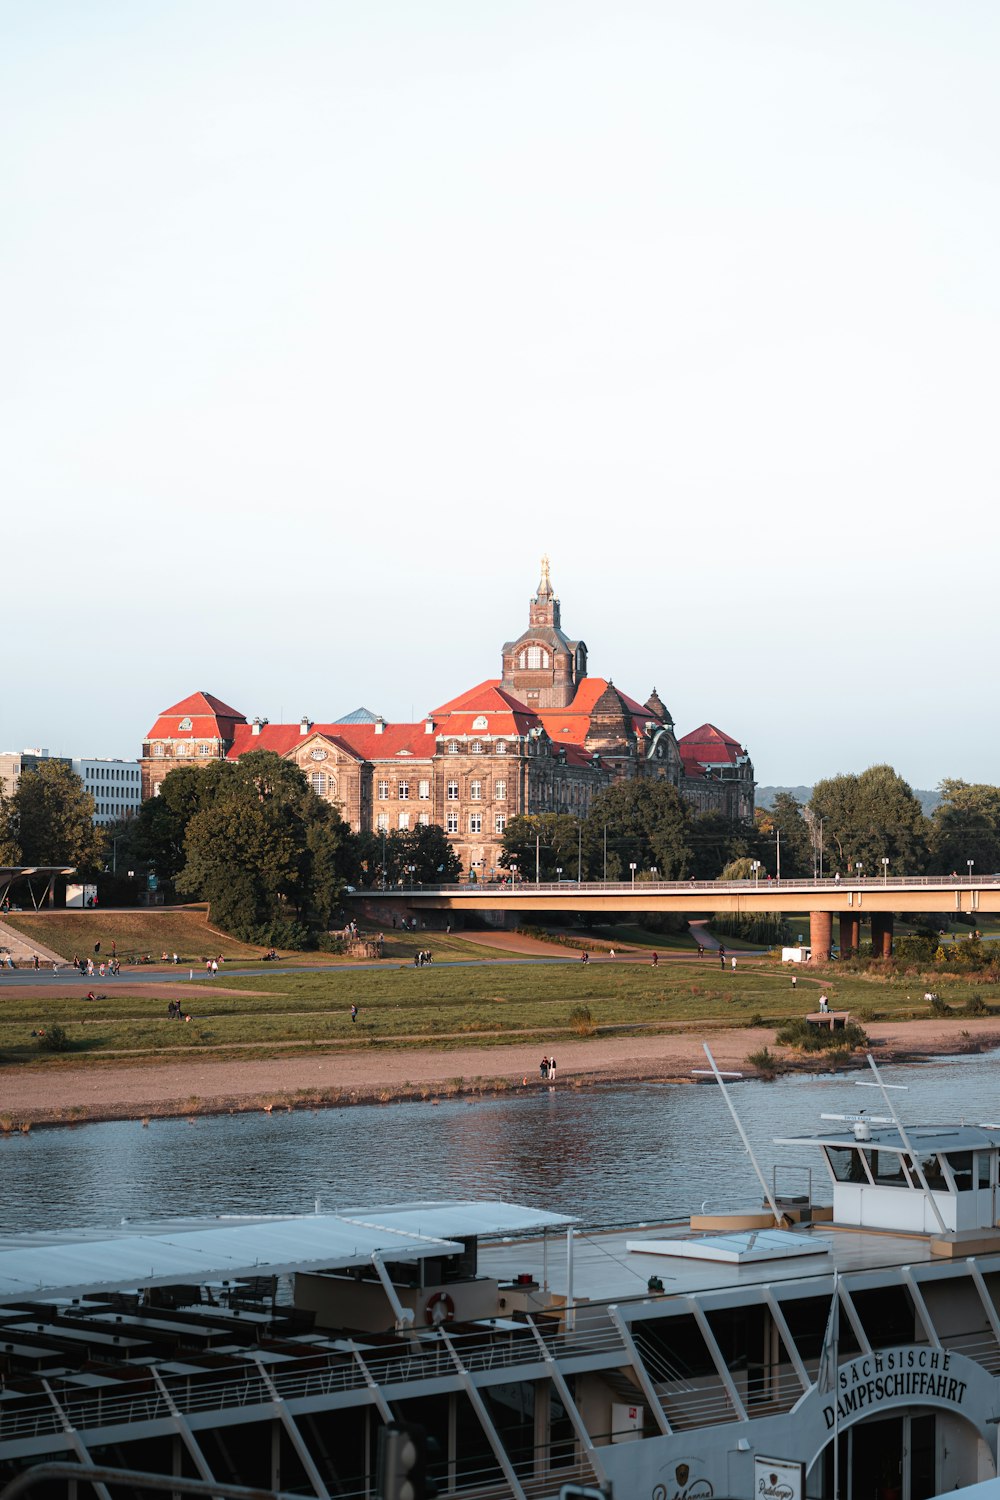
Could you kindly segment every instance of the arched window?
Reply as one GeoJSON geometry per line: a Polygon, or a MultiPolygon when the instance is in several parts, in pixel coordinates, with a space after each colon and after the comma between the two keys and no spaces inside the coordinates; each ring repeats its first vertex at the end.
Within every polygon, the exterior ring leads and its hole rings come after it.
{"type": "Polygon", "coordinates": [[[533,670],[548,668],[550,659],[548,651],[544,647],[533,645],[522,650],[517,663],[522,669],[533,670]]]}
{"type": "Polygon", "coordinates": [[[312,771],[309,775],[309,781],[312,788],[318,796],[325,796],[327,789],[327,777],[325,772],[321,771],[312,771]]]}
{"type": "Polygon", "coordinates": [[[459,753],[459,743],[455,740],[451,740],[448,744],[448,753],[453,754],[459,753]]]}
{"type": "Polygon", "coordinates": [[[495,752],[498,754],[504,754],[508,753],[508,745],[506,741],[501,740],[496,742],[495,747],[495,752]]]}
{"type": "Polygon", "coordinates": [[[471,744],[470,749],[472,754],[483,754],[485,750],[484,743],[480,740],[474,740],[471,744]]]}

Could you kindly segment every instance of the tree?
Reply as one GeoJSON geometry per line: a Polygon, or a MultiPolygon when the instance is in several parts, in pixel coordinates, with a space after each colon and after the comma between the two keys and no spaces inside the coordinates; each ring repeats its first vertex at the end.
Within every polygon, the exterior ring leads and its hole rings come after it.
{"type": "Polygon", "coordinates": [[[749,859],[756,856],[758,840],[754,826],[731,819],[720,813],[703,813],[693,819],[690,836],[693,852],[690,874],[697,879],[717,879],[723,867],[734,859],[743,858],[749,859]]]}
{"type": "Polygon", "coordinates": [[[4,788],[0,784],[0,864],[9,867],[22,865],[21,851],[16,832],[16,816],[12,797],[7,796],[4,788]]]}
{"type": "Polygon", "coordinates": [[[221,762],[210,800],[190,816],[184,839],[185,862],[175,881],[181,892],[210,902],[213,920],[245,941],[300,946],[309,932],[328,925],[347,878],[357,863],[356,843],[336,808],[317,796],[298,767],[269,751],[252,751],[233,763],[221,762]]]}
{"type": "Polygon", "coordinates": [[[757,809],[756,816],[758,839],[763,851],[760,856],[768,872],[778,873],[778,850],[780,842],[780,872],[783,878],[804,878],[812,874],[813,865],[811,833],[800,803],[788,791],[775,794],[771,809],[757,809]]]}
{"type": "Polygon", "coordinates": [[[588,878],[602,878],[604,871],[604,848],[607,843],[607,874],[610,879],[624,878],[633,862],[642,873],[654,867],[662,879],[679,879],[686,875],[692,861],[692,824],[689,811],[675,787],[665,780],[619,781],[601,791],[592,804],[583,828],[584,869],[588,878]]]}
{"type": "Polygon", "coordinates": [[[581,846],[580,821],[570,814],[544,813],[511,817],[507,822],[502,840],[503,850],[499,862],[505,868],[516,867],[523,879],[534,878],[537,869],[540,879],[557,880],[557,870],[561,868],[568,878],[576,874],[581,846]]]}
{"type": "Polygon", "coordinates": [[[160,785],[159,794],[144,801],[135,820],[134,847],[137,857],[151,868],[161,880],[173,881],[183,867],[186,858],[184,843],[188,825],[194,815],[213,801],[219,786],[226,776],[227,762],[213,760],[203,767],[195,766],[179,767],[169,772],[160,785]]]}
{"type": "Polygon", "coordinates": [[[844,872],[861,861],[865,874],[883,873],[882,858],[888,858],[892,874],[919,874],[925,867],[930,825],[909,785],[889,765],[876,765],[859,774],[840,775],[820,782],[815,785],[809,807],[815,838],[822,838],[824,868],[844,872]]]}
{"type": "Polygon", "coordinates": [[[12,810],[6,837],[18,847],[24,865],[68,865],[83,873],[95,872],[99,865],[103,847],[103,833],[93,824],[94,800],[84,789],[82,780],[61,760],[41,760],[36,768],[22,774],[11,802],[12,810]]]}
{"type": "Polygon", "coordinates": [[[462,864],[444,830],[439,824],[419,825],[415,828],[398,832],[399,858],[407,880],[419,884],[440,884],[455,883],[462,872],[462,864]]]}
{"type": "Polygon", "coordinates": [[[1000,871],[1000,787],[987,784],[970,784],[961,780],[947,779],[940,783],[939,791],[942,799],[932,815],[930,836],[931,868],[936,873],[968,873],[967,860],[974,860],[974,873],[986,874],[1000,871]]]}

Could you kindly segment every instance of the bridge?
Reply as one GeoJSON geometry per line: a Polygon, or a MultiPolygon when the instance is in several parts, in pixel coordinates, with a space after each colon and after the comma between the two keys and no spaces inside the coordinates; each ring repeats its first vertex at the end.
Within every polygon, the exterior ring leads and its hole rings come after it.
{"type": "Polygon", "coordinates": [[[1000,911],[1000,876],[881,876],[860,878],[823,877],[803,880],[667,881],[637,881],[481,882],[439,886],[423,885],[357,890],[348,898],[385,912],[422,913],[500,912],[517,916],[539,912],[562,912],[573,915],[589,912],[671,912],[684,915],[773,913],[809,916],[811,952],[816,963],[830,959],[834,917],[838,918],[841,955],[857,952],[862,919],[871,921],[873,953],[883,958],[892,955],[893,913],[975,917],[1000,911]]]}

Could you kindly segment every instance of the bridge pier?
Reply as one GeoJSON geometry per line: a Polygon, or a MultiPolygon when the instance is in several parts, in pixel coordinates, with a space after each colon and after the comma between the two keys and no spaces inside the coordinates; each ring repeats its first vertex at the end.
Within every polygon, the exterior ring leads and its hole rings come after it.
{"type": "Polygon", "coordinates": [[[891,913],[873,913],[871,918],[872,940],[872,957],[878,959],[892,957],[893,935],[893,917],[891,913]]]}
{"type": "Polygon", "coordinates": [[[832,940],[832,913],[823,911],[812,911],[810,915],[810,933],[811,963],[829,962],[832,940]]]}
{"type": "Polygon", "coordinates": [[[845,959],[857,955],[860,943],[860,918],[856,913],[842,912],[839,915],[840,953],[841,958],[845,959]]]}

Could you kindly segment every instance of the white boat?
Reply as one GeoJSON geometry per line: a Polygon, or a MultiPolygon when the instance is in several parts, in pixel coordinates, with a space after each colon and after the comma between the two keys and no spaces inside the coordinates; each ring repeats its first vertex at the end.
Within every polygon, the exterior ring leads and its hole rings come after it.
{"type": "Polygon", "coordinates": [[[104,1494],[151,1493],[141,1474],[170,1475],[176,1495],[192,1480],[332,1498],[376,1495],[379,1430],[402,1425],[433,1440],[428,1462],[441,1495],[547,1500],[568,1485],[645,1500],[920,1500],[995,1477],[1000,1407],[1000,1125],[905,1128],[891,1116],[848,1120],[820,1135],[783,1141],[803,1190],[736,1213],[694,1214],[690,1221],[585,1229],[565,1216],[498,1202],[410,1204],[326,1214],[122,1226],[105,1234],[39,1234],[0,1238],[0,1482],[46,1460],[136,1473],[104,1494]]]}

